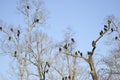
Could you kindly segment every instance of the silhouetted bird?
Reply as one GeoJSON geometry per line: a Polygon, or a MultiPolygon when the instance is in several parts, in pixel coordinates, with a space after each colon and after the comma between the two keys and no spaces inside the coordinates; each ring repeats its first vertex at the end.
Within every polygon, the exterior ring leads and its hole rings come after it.
{"type": "Polygon", "coordinates": [[[59,52],[63,51],[62,50],[62,48],[59,48],[59,52]]]}
{"type": "Polygon", "coordinates": [[[13,32],[13,28],[9,29],[12,31],[10,32],[13,32]]]}
{"type": "Polygon", "coordinates": [[[69,74],[68,79],[71,79],[71,76],[69,74]]]}
{"type": "Polygon", "coordinates": [[[11,36],[9,36],[8,40],[11,40],[11,36]]]}
{"type": "Polygon", "coordinates": [[[107,28],[107,25],[104,25],[104,28],[107,28]]]}
{"type": "Polygon", "coordinates": [[[74,42],[75,42],[74,38],[71,38],[71,41],[74,42]]]}
{"type": "Polygon", "coordinates": [[[29,6],[27,6],[27,9],[29,9],[29,6]]]}
{"type": "Polygon", "coordinates": [[[88,52],[88,55],[92,55],[92,52],[88,52]]]}
{"type": "Polygon", "coordinates": [[[17,51],[14,52],[14,57],[17,57],[17,51]]]}
{"type": "Polygon", "coordinates": [[[80,53],[80,51],[77,52],[80,53]]]}
{"type": "Polygon", "coordinates": [[[75,55],[78,55],[78,52],[76,50],[75,55]]]}
{"type": "Polygon", "coordinates": [[[2,31],[2,27],[0,27],[0,31],[2,31]]]}
{"type": "Polygon", "coordinates": [[[82,51],[80,54],[81,58],[82,56],[82,51]]]}
{"type": "Polygon", "coordinates": [[[17,35],[19,38],[20,32],[20,30],[17,31],[17,35]]]}
{"type": "Polygon", "coordinates": [[[92,46],[95,47],[96,47],[96,45],[95,41],[92,41],[92,46]]]}
{"type": "Polygon", "coordinates": [[[62,77],[62,80],[64,80],[64,77],[62,77]]]}
{"type": "Polygon", "coordinates": [[[103,35],[103,31],[101,29],[100,35],[103,35]]]}
{"type": "Polygon", "coordinates": [[[116,36],[115,39],[116,40],[119,38],[116,36]]]}
{"type": "Polygon", "coordinates": [[[113,32],[113,28],[111,28],[111,32],[113,32]]]}
{"type": "Polygon", "coordinates": [[[66,43],[63,48],[66,49],[68,49],[69,44],[67,43],[66,43]]]}
{"type": "Polygon", "coordinates": [[[104,31],[107,31],[107,27],[108,29],[107,25],[104,25],[104,31]]]}
{"type": "Polygon", "coordinates": [[[39,20],[40,19],[35,19],[35,23],[36,21],[38,24],[39,20]]]}

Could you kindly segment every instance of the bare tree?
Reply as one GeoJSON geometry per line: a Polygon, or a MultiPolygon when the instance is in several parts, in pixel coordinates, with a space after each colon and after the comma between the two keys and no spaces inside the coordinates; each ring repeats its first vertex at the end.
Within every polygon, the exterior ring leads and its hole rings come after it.
{"type": "MultiPolygon", "coordinates": [[[[17,28],[13,26],[7,26],[2,23],[1,22],[0,28],[0,32],[3,33],[0,39],[1,41],[1,46],[0,46],[3,52],[3,53],[7,53],[7,54],[12,56],[14,59],[14,60],[18,67],[18,70],[15,70],[18,72],[19,78],[21,80],[30,80],[29,77],[30,77],[29,70],[30,69],[29,66],[30,64],[34,64],[31,60],[31,56],[32,58],[33,56],[37,63],[36,62],[38,73],[39,73],[38,78],[39,76],[40,80],[44,79],[45,80],[43,77],[43,73],[46,70],[42,71],[40,67],[43,63],[41,61],[41,57],[40,59],[41,54],[46,52],[47,54],[47,50],[48,48],[44,50],[44,49],[46,45],[42,46],[43,44],[44,38],[45,40],[46,34],[45,36],[42,32],[38,33],[35,33],[37,35],[31,35],[34,34],[33,32],[36,32],[33,30],[40,30],[40,28],[39,27],[45,23],[46,18],[46,14],[43,7],[42,3],[44,3],[40,0],[19,0],[17,8],[20,13],[22,13],[25,19],[26,27],[22,27],[20,24],[17,28]],[[37,52],[33,50],[36,49],[33,46],[35,41],[37,41],[36,42],[37,48],[36,46],[37,52]],[[37,36],[35,40],[32,43],[32,37],[35,38],[32,36],[37,36]],[[40,37],[42,38],[41,41],[39,41],[40,37]],[[40,47],[39,49],[40,45],[41,46],[41,50],[40,51],[40,47]]],[[[48,62],[45,66],[47,65],[48,67],[48,62]]],[[[49,47],[48,45],[47,47],[49,47]]],[[[45,77],[45,74],[44,75],[45,77]]]]}
{"type": "Polygon", "coordinates": [[[107,19],[111,20],[111,30],[109,34],[108,33],[108,38],[109,38],[106,42],[110,44],[108,45],[112,47],[112,50],[111,48],[109,52],[108,52],[106,57],[103,57],[101,61],[103,63],[100,65],[104,65],[105,67],[100,69],[99,71],[101,73],[99,74],[102,80],[104,79],[109,80],[119,80],[120,79],[119,74],[120,76],[120,62],[119,64],[120,57],[120,53],[119,55],[120,49],[120,39],[119,41],[120,35],[120,24],[118,23],[120,23],[118,19],[117,19],[113,16],[108,16],[107,19]],[[105,74],[104,77],[102,77],[103,75],[101,74],[105,74]]]}

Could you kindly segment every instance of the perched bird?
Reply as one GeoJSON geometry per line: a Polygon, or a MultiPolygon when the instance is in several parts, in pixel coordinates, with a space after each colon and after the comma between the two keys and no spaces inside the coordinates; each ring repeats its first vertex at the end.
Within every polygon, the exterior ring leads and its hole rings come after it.
{"type": "Polygon", "coordinates": [[[34,22],[38,23],[39,21],[39,19],[35,19],[35,21],[34,22]]]}
{"type": "Polygon", "coordinates": [[[64,77],[62,77],[62,80],[64,80],[64,77]]]}
{"type": "Polygon", "coordinates": [[[107,25],[104,25],[104,31],[107,31],[107,27],[108,29],[107,25]]]}
{"type": "Polygon", "coordinates": [[[11,40],[11,36],[9,36],[8,40],[11,40]]]}
{"type": "Polygon", "coordinates": [[[95,47],[96,47],[96,45],[95,41],[92,41],[92,46],[95,47]]]}
{"type": "Polygon", "coordinates": [[[70,44],[66,43],[63,48],[66,49],[68,49],[69,45],[70,44]]]}
{"type": "Polygon", "coordinates": [[[2,27],[0,27],[0,31],[2,31],[2,27]]]}
{"type": "Polygon", "coordinates": [[[75,55],[78,55],[78,52],[76,50],[75,55]]]}
{"type": "Polygon", "coordinates": [[[82,56],[82,51],[80,54],[81,58],[82,56]]]}
{"type": "Polygon", "coordinates": [[[112,33],[114,31],[112,27],[111,30],[112,33]]]}
{"type": "Polygon", "coordinates": [[[27,9],[29,9],[29,6],[27,4],[27,9]]]}
{"type": "Polygon", "coordinates": [[[68,79],[71,79],[71,76],[69,74],[68,79]]]}
{"type": "Polygon", "coordinates": [[[119,38],[116,36],[115,39],[116,40],[119,38]]]}
{"type": "Polygon", "coordinates": [[[75,42],[74,38],[71,38],[71,41],[74,42],[75,42]]]}
{"type": "Polygon", "coordinates": [[[14,57],[17,57],[17,51],[14,52],[14,57]]]}
{"type": "Polygon", "coordinates": [[[62,48],[59,48],[59,52],[63,51],[62,50],[62,48]]]}
{"type": "Polygon", "coordinates": [[[103,35],[103,31],[101,29],[100,35],[103,35]]]}
{"type": "Polygon", "coordinates": [[[92,55],[92,52],[88,52],[88,55],[92,55]]]}
{"type": "Polygon", "coordinates": [[[80,51],[77,52],[80,53],[80,51]]]}
{"type": "Polygon", "coordinates": [[[13,28],[10,28],[11,32],[13,32],[13,28]]]}
{"type": "Polygon", "coordinates": [[[104,28],[107,28],[107,25],[104,25],[104,28]]]}
{"type": "Polygon", "coordinates": [[[19,38],[20,32],[20,30],[17,31],[17,35],[19,38]]]}

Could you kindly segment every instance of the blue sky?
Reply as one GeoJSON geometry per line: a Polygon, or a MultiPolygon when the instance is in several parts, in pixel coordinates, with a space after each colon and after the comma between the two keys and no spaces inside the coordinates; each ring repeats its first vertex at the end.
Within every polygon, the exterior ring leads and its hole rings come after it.
{"type": "MultiPolygon", "coordinates": [[[[46,9],[48,12],[48,18],[47,23],[48,27],[46,30],[52,38],[58,41],[59,41],[63,40],[64,32],[64,30],[68,27],[70,27],[75,34],[74,36],[76,39],[77,44],[78,42],[78,49],[82,50],[84,52],[91,49],[91,41],[97,38],[99,34],[99,31],[102,29],[105,22],[104,21],[105,17],[109,15],[113,15],[117,17],[118,18],[120,18],[120,0],[44,0],[44,5],[46,9]]],[[[24,24],[24,20],[18,12],[16,8],[16,1],[18,0],[0,0],[0,20],[8,24],[12,24],[16,26],[20,24],[20,25],[24,24]]],[[[0,76],[5,70],[1,68],[6,65],[3,65],[3,60],[5,60],[5,56],[0,56],[0,76]],[[1,66],[2,64],[2,67],[1,66]]]]}

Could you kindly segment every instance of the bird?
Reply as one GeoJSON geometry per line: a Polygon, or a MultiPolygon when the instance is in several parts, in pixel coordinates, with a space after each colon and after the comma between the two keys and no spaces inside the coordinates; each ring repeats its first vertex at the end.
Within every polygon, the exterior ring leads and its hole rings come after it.
{"type": "Polygon", "coordinates": [[[80,53],[80,51],[77,52],[80,53]]]}
{"type": "Polygon", "coordinates": [[[78,55],[78,52],[76,50],[75,55],[78,55]]]}
{"type": "Polygon", "coordinates": [[[62,50],[62,48],[59,48],[59,52],[63,51],[62,50]]]}
{"type": "Polygon", "coordinates": [[[13,28],[9,29],[12,31],[10,32],[13,32],[13,28]]]}
{"type": "Polygon", "coordinates": [[[14,52],[14,57],[17,57],[17,51],[14,52]]]}
{"type": "Polygon", "coordinates": [[[91,55],[92,53],[93,52],[88,52],[88,55],[91,55]]]}
{"type": "Polygon", "coordinates": [[[17,35],[19,38],[20,32],[20,30],[17,31],[17,35]]]}
{"type": "Polygon", "coordinates": [[[29,9],[29,6],[27,4],[27,9],[29,9]]]}
{"type": "Polygon", "coordinates": [[[82,51],[80,54],[81,58],[82,56],[82,51]]]}
{"type": "Polygon", "coordinates": [[[119,38],[116,36],[115,39],[116,40],[119,38]]]}
{"type": "Polygon", "coordinates": [[[66,43],[63,48],[66,49],[68,49],[69,44],[67,43],[66,43]]]}
{"type": "Polygon", "coordinates": [[[104,31],[107,31],[107,27],[108,29],[107,25],[104,25],[104,31]]]}
{"type": "Polygon", "coordinates": [[[104,25],[104,28],[107,28],[107,25],[104,25]]]}
{"type": "Polygon", "coordinates": [[[75,42],[74,38],[71,38],[71,41],[74,42],[75,42]]]}
{"type": "Polygon", "coordinates": [[[68,77],[69,80],[71,79],[71,78],[70,74],[68,77]]]}
{"type": "Polygon", "coordinates": [[[2,27],[0,27],[0,31],[2,31],[2,27]]]}
{"type": "Polygon", "coordinates": [[[38,23],[39,21],[39,19],[35,19],[34,22],[38,23]]]}
{"type": "Polygon", "coordinates": [[[9,36],[8,40],[11,40],[11,36],[9,36]]]}
{"type": "Polygon", "coordinates": [[[62,80],[64,80],[64,77],[62,77],[62,80]]]}
{"type": "Polygon", "coordinates": [[[114,31],[112,27],[111,30],[112,33],[114,31]]]}
{"type": "Polygon", "coordinates": [[[103,31],[101,29],[100,35],[102,36],[103,35],[103,31]]]}
{"type": "Polygon", "coordinates": [[[95,47],[96,47],[96,45],[95,41],[92,41],[92,46],[95,47]]]}

